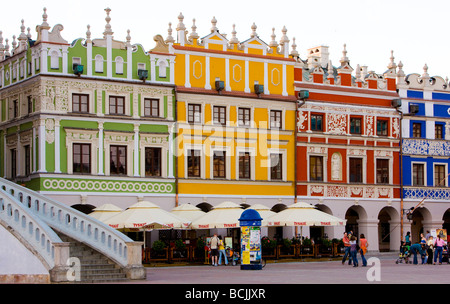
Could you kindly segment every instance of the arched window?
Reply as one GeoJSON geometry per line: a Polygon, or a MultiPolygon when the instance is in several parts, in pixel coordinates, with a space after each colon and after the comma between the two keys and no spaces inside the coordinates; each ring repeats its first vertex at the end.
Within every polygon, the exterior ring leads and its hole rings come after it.
{"type": "Polygon", "coordinates": [[[51,52],[51,69],[59,69],[59,56],[57,51],[55,50],[51,52]]]}
{"type": "Polygon", "coordinates": [[[116,74],[123,74],[123,65],[124,61],[122,57],[118,56],[118,58],[117,56],[115,60],[116,68],[116,74]]]}
{"type": "Polygon", "coordinates": [[[98,73],[103,73],[103,57],[100,55],[96,55],[95,58],[95,72],[98,73]]]}

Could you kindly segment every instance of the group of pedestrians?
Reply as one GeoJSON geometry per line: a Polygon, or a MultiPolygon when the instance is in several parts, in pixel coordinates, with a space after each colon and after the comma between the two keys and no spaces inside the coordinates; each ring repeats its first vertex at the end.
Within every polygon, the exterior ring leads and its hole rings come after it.
{"type": "Polygon", "coordinates": [[[411,254],[413,255],[413,264],[418,264],[418,260],[417,256],[420,255],[422,264],[432,264],[436,265],[437,261],[441,266],[444,248],[447,244],[447,241],[439,233],[435,239],[428,230],[425,237],[422,233],[420,239],[420,243],[416,243],[411,246],[410,236],[410,232],[407,233],[405,237],[405,245],[410,247],[409,249],[411,254]]]}
{"type": "Polygon", "coordinates": [[[212,266],[217,266],[221,265],[222,256],[223,257],[225,265],[228,265],[228,260],[225,249],[225,246],[221,236],[217,236],[216,232],[210,240],[210,244],[211,260],[212,266]]]}
{"type": "Polygon", "coordinates": [[[352,231],[348,232],[344,232],[343,242],[345,251],[344,256],[342,260],[342,264],[344,265],[348,256],[348,265],[353,265],[353,267],[358,267],[359,265],[358,259],[357,255],[360,254],[362,262],[362,267],[367,267],[367,261],[365,257],[369,244],[367,240],[364,235],[365,234],[360,234],[359,241],[352,231]]]}

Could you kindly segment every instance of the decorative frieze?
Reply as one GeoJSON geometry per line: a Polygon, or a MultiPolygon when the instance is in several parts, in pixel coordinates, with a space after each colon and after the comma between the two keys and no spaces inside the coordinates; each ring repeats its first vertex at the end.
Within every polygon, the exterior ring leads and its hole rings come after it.
{"type": "Polygon", "coordinates": [[[408,187],[404,189],[404,198],[407,199],[422,199],[426,198],[428,200],[449,200],[450,198],[450,189],[446,188],[410,188],[408,187]]]}
{"type": "Polygon", "coordinates": [[[99,179],[100,180],[92,179],[71,179],[49,178],[45,178],[42,182],[42,189],[46,191],[64,191],[87,192],[104,192],[127,193],[149,193],[170,194],[174,193],[174,185],[170,182],[156,182],[134,181],[123,181],[99,179]]]}
{"type": "Polygon", "coordinates": [[[450,156],[450,142],[446,141],[437,140],[415,139],[404,139],[402,147],[403,147],[403,154],[412,155],[437,156],[450,156]]]}
{"type": "Polygon", "coordinates": [[[394,187],[385,185],[381,186],[367,185],[353,185],[343,184],[345,185],[329,184],[318,185],[316,184],[308,184],[308,195],[315,196],[323,196],[333,198],[352,198],[356,197],[370,199],[380,199],[393,198],[393,191],[394,187]]]}

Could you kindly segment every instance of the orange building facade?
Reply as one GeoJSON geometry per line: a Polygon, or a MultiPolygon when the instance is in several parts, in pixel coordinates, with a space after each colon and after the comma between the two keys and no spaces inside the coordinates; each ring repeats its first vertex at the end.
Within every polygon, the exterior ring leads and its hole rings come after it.
{"type": "MultiPolygon", "coordinates": [[[[399,98],[396,89],[396,65],[392,56],[387,71],[380,75],[359,66],[352,69],[345,45],[339,67],[334,67],[329,59],[328,47],[321,46],[308,50],[308,58],[304,61],[298,58],[294,73],[294,85],[297,93],[309,92],[308,98],[299,98],[297,111],[296,150],[296,199],[316,205],[321,210],[347,220],[345,231],[352,231],[357,234],[364,233],[372,242],[371,250],[382,249],[393,249],[398,246],[400,234],[399,219],[400,178],[399,169],[400,115],[392,105],[392,100],[399,98]],[[398,233],[388,233],[398,228],[398,233]]],[[[341,238],[344,228],[311,228],[311,236],[327,234],[331,237],[341,238]]]]}

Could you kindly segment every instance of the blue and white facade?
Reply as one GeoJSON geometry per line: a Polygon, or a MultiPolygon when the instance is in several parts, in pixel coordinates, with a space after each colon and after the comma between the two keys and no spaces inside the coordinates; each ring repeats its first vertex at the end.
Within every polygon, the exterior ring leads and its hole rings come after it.
{"type": "Polygon", "coordinates": [[[413,237],[418,237],[421,233],[431,229],[450,228],[450,212],[448,212],[450,200],[449,174],[450,166],[450,89],[448,80],[438,76],[430,77],[427,71],[429,67],[425,65],[423,75],[413,74],[405,76],[399,64],[398,92],[402,102],[400,109],[403,113],[402,126],[402,165],[404,210],[419,206],[413,213],[411,221],[404,220],[404,233],[410,230],[413,237]]]}

